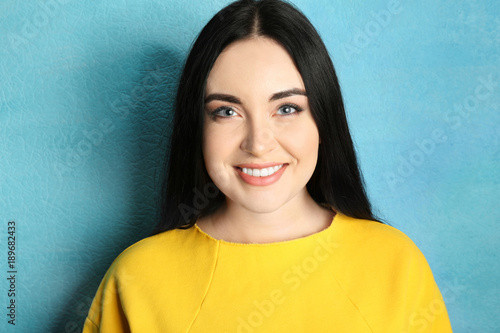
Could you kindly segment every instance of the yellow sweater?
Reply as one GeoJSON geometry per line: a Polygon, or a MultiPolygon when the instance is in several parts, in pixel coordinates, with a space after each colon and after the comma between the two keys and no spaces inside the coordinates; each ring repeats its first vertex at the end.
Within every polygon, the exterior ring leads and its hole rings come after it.
{"type": "Polygon", "coordinates": [[[129,247],[114,261],[101,283],[86,320],[83,332],[148,332],[190,333],[207,332],[257,333],[264,332],[413,333],[427,332],[446,333],[451,331],[446,308],[425,258],[411,240],[401,232],[389,226],[371,221],[358,220],[337,214],[329,228],[312,235],[294,240],[264,244],[241,244],[217,240],[206,234],[196,225],[189,229],[168,231],[145,239],[129,247]]]}

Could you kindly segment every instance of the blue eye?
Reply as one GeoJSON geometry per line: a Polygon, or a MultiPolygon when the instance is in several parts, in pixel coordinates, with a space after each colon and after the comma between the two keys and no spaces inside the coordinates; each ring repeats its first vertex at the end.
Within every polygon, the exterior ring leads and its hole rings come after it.
{"type": "Polygon", "coordinates": [[[212,112],[211,111],[211,116],[217,116],[225,118],[233,117],[234,116],[238,114],[232,109],[227,107],[220,107],[218,108],[212,112]]]}
{"type": "Polygon", "coordinates": [[[277,114],[282,115],[289,115],[294,114],[303,110],[302,108],[297,105],[293,104],[285,104],[279,108],[277,114]]]}

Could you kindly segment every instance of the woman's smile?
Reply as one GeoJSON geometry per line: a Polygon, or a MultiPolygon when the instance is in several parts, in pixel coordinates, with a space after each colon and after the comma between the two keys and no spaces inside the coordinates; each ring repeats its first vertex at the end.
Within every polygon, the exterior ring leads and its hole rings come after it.
{"type": "Polygon", "coordinates": [[[278,181],[282,175],[285,171],[287,164],[274,164],[274,166],[260,168],[249,165],[243,165],[240,167],[235,167],[240,176],[242,180],[248,184],[256,186],[263,186],[270,185],[278,181]]]}

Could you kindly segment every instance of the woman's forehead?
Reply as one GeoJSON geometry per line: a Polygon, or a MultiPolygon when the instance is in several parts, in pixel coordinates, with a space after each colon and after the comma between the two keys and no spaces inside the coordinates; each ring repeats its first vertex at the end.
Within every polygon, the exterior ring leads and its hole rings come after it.
{"type": "Polygon", "coordinates": [[[227,93],[232,90],[233,94],[240,93],[242,94],[249,90],[254,93],[258,91],[264,94],[270,94],[292,88],[305,89],[301,76],[292,58],[285,49],[280,44],[269,38],[261,37],[238,41],[231,44],[219,55],[208,77],[207,84],[206,95],[223,91],[227,93]]]}

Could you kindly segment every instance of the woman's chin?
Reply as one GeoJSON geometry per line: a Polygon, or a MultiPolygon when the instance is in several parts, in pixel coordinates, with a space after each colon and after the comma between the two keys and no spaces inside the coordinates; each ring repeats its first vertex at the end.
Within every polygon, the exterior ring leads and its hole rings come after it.
{"type": "Polygon", "coordinates": [[[277,211],[286,206],[286,201],[282,200],[276,199],[276,197],[272,198],[267,198],[264,196],[256,196],[253,198],[248,198],[248,200],[239,201],[227,200],[228,207],[231,205],[236,205],[239,209],[243,209],[251,213],[263,214],[272,213],[277,211]]]}

